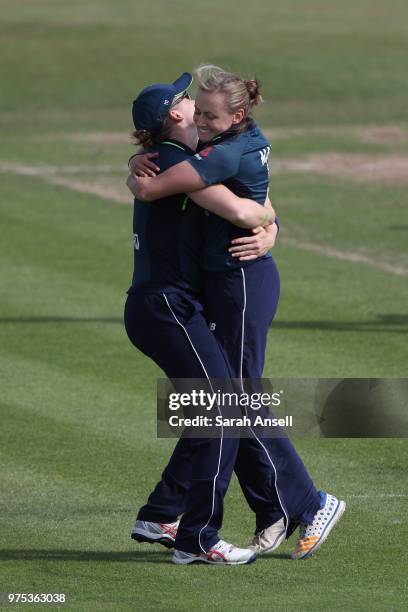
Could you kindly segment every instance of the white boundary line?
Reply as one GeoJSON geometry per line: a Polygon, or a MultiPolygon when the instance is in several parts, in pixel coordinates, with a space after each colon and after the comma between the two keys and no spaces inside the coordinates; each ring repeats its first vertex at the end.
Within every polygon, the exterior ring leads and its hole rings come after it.
{"type": "Polygon", "coordinates": [[[346,261],[356,263],[362,263],[374,268],[400,276],[408,276],[408,270],[402,267],[389,264],[385,262],[380,262],[368,256],[362,254],[350,252],[344,252],[327,245],[321,245],[304,241],[299,241],[292,238],[283,237],[278,240],[285,245],[301,250],[304,250],[328,257],[331,257],[342,261],[346,261]]]}
{"type": "Polygon", "coordinates": [[[387,494],[388,493],[382,494],[378,494],[372,493],[374,494],[370,494],[352,495],[354,494],[349,495],[345,495],[343,496],[347,499],[372,499],[377,498],[392,499],[401,499],[408,498],[408,494],[395,494],[391,493],[387,494]]]}
{"type": "MultiPolygon", "coordinates": [[[[115,166],[106,165],[86,166],[64,166],[60,167],[51,165],[35,166],[5,162],[0,161],[0,172],[7,173],[11,173],[21,176],[33,177],[42,180],[48,184],[62,187],[71,191],[93,195],[108,201],[124,204],[133,204],[133,200],[132,195],[126,196],[126,191],[124,187],[123,194],[118,190],[94,182],[84,181],[69,177],[61,176],[65,172],[72,175],[79,174],[81,171],[89,173],[95,172],[102,175],[113,171],[119,171],[123,169],[115,166]]],[[[122,172],[126,172],[125,167],[122,172]]]]}

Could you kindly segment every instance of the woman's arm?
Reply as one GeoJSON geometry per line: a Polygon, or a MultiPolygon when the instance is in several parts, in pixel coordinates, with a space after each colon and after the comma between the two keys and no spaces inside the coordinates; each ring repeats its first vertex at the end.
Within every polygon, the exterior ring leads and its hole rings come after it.
{"type": "Polygon", "coordinates": [[[215,185],[200,190],[187,193],[190,198],[200,206],[242,228],[249,229],[261,226],[264,227],[274,223],[275,217],[275,212],[271,206],[263,206],[252,200],[238,197],[224,185],[215,185]]]}
{"type": "MultiPolygon", "coordinates": [[[[277,218],[275,217],[276,221],[264,228],[260,227],[254,228],[252,231],[253,236],[247,236],[235,239],[230,242],[232,246],[228,249],[231,255],[241,261],[248,261],[253,260],[264,255],[274,247],[278,233],[279,228],[276,222],[277,218]]],[[[265,208],[273,209],[268,196],[265,202],[265,208]]]]}
{"type": "Polygon", "coordinates": [[[182,162],[172,167],[158,176],[151,178],[139,178],[132,174],[127,178],[127,186],[136,198],[143,201],[153,201],[171,195],[187,191],[189,197],[202,207],[242,228],[251,229],[259,226],[263,227],[273,223],[276,216],[267,197],[265,204],[269,202],[269,209],[247,198],[239,198],[223,185],[217,185],[206,187],[200,176],[188,162],[182,162]]]}
{"type": "Polygon", "coordinates": [[[198,173],[186,160],[173,166],[158,176],[145,178],[139,178],[133,175],[129,176],[126,184],[136,198],[142,201],[152,201],[176,194],[181,193],[199,190],[206,186],[198,173]]]}

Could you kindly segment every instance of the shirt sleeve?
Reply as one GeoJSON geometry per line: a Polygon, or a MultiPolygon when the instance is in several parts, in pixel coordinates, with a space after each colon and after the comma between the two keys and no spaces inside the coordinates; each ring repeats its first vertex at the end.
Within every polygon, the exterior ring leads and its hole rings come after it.
{"type": "Polygon", "coordinates": [[[213,146],[211,145],[195,154],[195,155],[187,160],[198,173],[207,186],[220,183],[236,175],[238,171],[241,159],[242,151],[242,143],[235,138],[228,141],[213,146]]]}

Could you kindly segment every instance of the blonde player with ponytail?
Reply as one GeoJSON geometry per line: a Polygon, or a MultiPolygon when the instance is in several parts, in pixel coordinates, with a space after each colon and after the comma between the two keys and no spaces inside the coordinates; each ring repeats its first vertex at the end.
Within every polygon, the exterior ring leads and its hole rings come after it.
{"type": "MultiPolygon", "coordinates": [[[[237,195],[265,204],[269,183],[268,160],[270,144],[250,116],[251,109],[262,100],[259,82],[255,79],[246,80],[217,66],[204,65],[196,70],[197,91],[194,115],[199,141],[196,154],[155,177],[138,178],[134,176],[127,182],[134,195],[141,200],[150,201],[177,193],[194,192],[194,200],[200,204],[200,189],[221,183],[237,195]]],[[[198,209],[203,238],[201,265],[205,277],[204,288],[205,316],[228,360],[234,378],[239,378],[242,392],[259,391],[263,372],[267,335],[278,305],[280,289],[279,275],[270,251],[256,258],[248,245],[252,239],[248,230],[240,229],[214,214],[198,209]],[[236,251],[231,254],[231,241],[236,251]]],[[[246,498],[257,518],[253,550],[259,554],[275,549],[300,524],[300,538],[292,559],[306,558],[316,551],[344,512],[345,504],[330,494],[317,491],[303,463],[287,437],[273,437],[251,426],[247,438],[241,438],[234,468],[246,498]]],[[[207,500],[211,509],[209,522],[217,515],[217,496],[207,500]]],[[[195,467],[187,460],[182,481],[190,469],[194,483],[195,467]]],[[[193,555],[179,560],[187,563],[195,561],[193,555]]],[[[164,501],[165,483],[158,483],[164,501]]],[[[175,481],[180,475],[171,474],[175,481]]]]}

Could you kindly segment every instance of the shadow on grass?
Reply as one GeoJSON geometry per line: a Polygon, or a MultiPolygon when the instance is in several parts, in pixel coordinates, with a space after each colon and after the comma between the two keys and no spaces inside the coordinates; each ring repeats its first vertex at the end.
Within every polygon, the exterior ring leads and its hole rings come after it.
{"type": "MultiPolygon", "coordinates": [[[[131,551],[121,552],[99,551],[61,550],[34,549],[24,550],[17,550],[9,549],[0,551],[0,561],[49,561],[76,562],[80,561],[85,562],[126,562],[166,564],[171,563],[172,551],[131,551]]],[[[278,559],[282,560],[291,559],[290,553],[270,553],[261,557],[262,561],[270,559],[278,559]]]]}
{"type": "Polygon", "coordinates": [[[264,561],[265,560],[272,559],[287,560],[287,559],[292,561],[291,554],[289,553],[279,553],[271,552],[269,553],[263,554],[262,556],[257,558],[258,562],[260,560],[264,561]]]}
{"type": "Polygon", "coordinates": [[[408,231],[408,225],[404,225],[402,224],[400,225],[391,225],[386,228],[390,230],[403,231],[408,231]]]}
{"type": "Polygon", "coordinates": [[[8,549],[0,551],[0,561],[31,561],[42,560],[70,562],[82,561],[89,562],[95,561],[120,562],[159,563],[167,563],[171,562],[171,553],[164,551],[147,551],[149,550],[117,552],[105,551],[58,550],[37,549],[8,549]]]}
{"type": "MultiPolygon", "coordinates": [[[[401,329],[401,326],[408,326],[408,314],[389,314],[377,315],[376,320],[350,321],[329,320],[323,321],[275,321],[272,325],[274,329],[303,330],[341,331],[366,332],[408,333],[408,329],[401,329]]],[[[116,317],[69,317],[47,316],[23,317],[6,317],[0,318],[0,325],[5,324],[106,324],[124,325],[123,319],[116,317]]]]}
{"type": "Polygon", "coordinates": [[[376,320],[354,321],[284,321],[277,321],[272,323],[273,329],[304,330],[311,330],[332,331],[339,332],[343,331],[362,332],[374,332],[399,333],[408,333],[408,329],[400,329],[408,325],[408,315],[404,314],[386,314],[377,316],[376,320]]]}
{"type": "Polygon", "coordinates": [[[95,323],[114,324],[124,324],[123,318],[113,317],[71,317],[57,316],[49,315],[51,316],[19,317],[6,317],[0,318],[0,324],[51,324],[55,323],[59,324],[72,323],[78,324],[87,323],[91,324],[95,323]]]}

